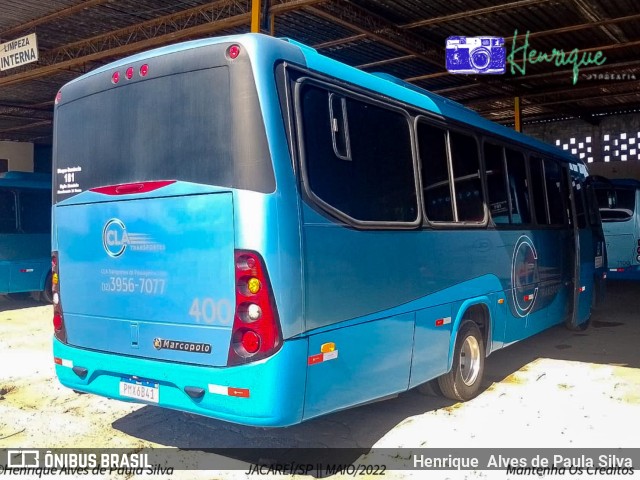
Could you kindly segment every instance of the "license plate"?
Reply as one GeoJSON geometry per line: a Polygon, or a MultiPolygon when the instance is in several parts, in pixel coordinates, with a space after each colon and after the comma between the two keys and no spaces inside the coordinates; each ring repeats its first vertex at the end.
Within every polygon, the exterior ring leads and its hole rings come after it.
{"type": "Polygon", "coordinates": [[[155,382],[147,380],[122,378],[119,385],[119,392],[121,396],[132,398],[148,402],[157,403],[159,402],[159,385],[155,382]]]}

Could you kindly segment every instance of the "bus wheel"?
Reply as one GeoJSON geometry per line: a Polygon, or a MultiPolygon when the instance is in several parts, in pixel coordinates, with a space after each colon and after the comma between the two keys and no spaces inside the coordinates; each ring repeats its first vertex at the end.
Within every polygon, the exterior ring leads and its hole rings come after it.
{"type": "Polygon", "coordinates": [[[51,271],[47,276],[45,283],[45,287],[40,296],[41,301],[49,304],[53,303],[52,280],[52,276],[51,271]]]}
{"type": "Polygon", "coordinates": [[[465,401],[472,399],[478,394],[483,376],[485,356],[485,349],[481,333],[476,323],[470,320],[465,320],[461,325],[458,332],[454,353],[452,369],[446,374],[438,378],[438,383],[444,396],[454,400],[465,401]]]}

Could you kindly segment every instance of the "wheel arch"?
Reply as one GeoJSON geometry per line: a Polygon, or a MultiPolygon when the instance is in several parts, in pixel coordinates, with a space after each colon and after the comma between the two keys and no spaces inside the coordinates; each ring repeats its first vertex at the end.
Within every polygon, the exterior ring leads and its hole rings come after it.
{"type": "Polygon", "coordinates": [[[489,346],[492,340],[491,328],[492,326],[491,311],[489,307],[490,301],[488,296],[483,296],[470,299],[464,301],[459,308],[453,323],[449,347],[447,369],[451,370],[453,363],[453,357],[459,329],[463,321],[468,319],[476,323],[482,334],[485,351],[485,356],[488,356],[490,350],[489,346]]]}

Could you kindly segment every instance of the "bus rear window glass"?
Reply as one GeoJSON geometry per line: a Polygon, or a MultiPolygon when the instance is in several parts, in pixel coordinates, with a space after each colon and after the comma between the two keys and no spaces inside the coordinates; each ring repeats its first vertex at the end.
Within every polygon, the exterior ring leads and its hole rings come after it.
{"type": "Polygon", "coordinates": [[[506,175],[504,167],[504,160],[503,147],[498,146],[490,143],[484,143],[484,155],[487,185],[487,191],[490,213],[495,224],[509,224],[509,218],[508,199],[506,185],[506,175]]]}
{"type": "Polygon", "coordinates": [[[622,188],[596,188],[596,196],[600,210],[600,215],[603,221],[624,221],[632,218],[635,210],[635,190],[622,188]]]}
{"type": "Polygon", "coordinates": [[[449,177],[446,144],[446,131],[419,121],[417,129],[419,153],[421,162],[421,171],[424,194],[424,199],[427,218],[431,221],[438,222],[450,222],[454,221],[449,177]]]}
{"type": "Polygon", "coordinates": [[[16,233],[16,218],[15,197],[13,192],[9,190],[0,190],[0,233],[16,233]]]}
{"type": "Polygon", "coordinates": [[[478,150],[478,146],[474,137],[451,131],[450,136],[450,141],[455,190],[458,221],[479,222],[484,221],[484,207],[478,150]]]}
{"type": "Polygon", "coordinates": [[[56,158],[58,171],[69,169],[74,172],[74,176],[55,175],[55,191],[59,196],[100,186],[151,180],[178,180],[270,192],[276,188],[267,148],[259,148],[265,136],[263,126],[255,128],[252,119],[241,125],[233,125],[239,114],[230,116],[231,108],[240,109],[248,120],[260,115],[258,107],[254,107],[250,87],[246,95],[231,95],[228,67],[223,66],[174,74],[128,84],[93,94],[59,106],[56,128],[57,146],[56,158]],[[237,152],[243,148],[249,153],[241,155],[237,152]]]}
{"type": "Polygon", "coordinates": [[[512,220],[512,224],[527,224],[531,222],[529,199],[529,189],[528,185],[525,161],[523,154],[517,151],[506,149],[506,155],[509,187],[511,196],[512,220]]]}
{"type": "Polygon", "coordinates": [[[324,203],[358,221],[379,222],[413,222],[417,220],[418,210],[409,124],[407,118],[401,113],[346,96],[343,119],[349,125],[342,128],[348,133],[349,156],[343,155],[344,150],[340,149],[336,153],[334,134],[335,123],[332,119],[329,100],[331,93],[320,87],[307,83],[302,89],[300,101],[302,112],[305,169],[310,190],[324,203]]]}

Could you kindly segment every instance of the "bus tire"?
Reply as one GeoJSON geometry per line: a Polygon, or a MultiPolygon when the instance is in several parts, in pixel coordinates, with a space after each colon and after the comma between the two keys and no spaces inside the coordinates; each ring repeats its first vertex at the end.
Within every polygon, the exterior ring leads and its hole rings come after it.
{"type": "Polygon", "coordinates": [[[436,397],[440,397],[443,395],[441,390],[437,379],[433,379],[433,380],[426,382],[422,384],[417,387],[417,391],[421,394],[427,396],[436,397]]]}
{"type": "Polygon", "coordinates": [[[52,280],[52,274],[50,271],[45,281],[45,285],[44,289],[41,293],[40,300],[45,303],[51,304],[53,303],[52,280]]]}
{"type": "Polygon", "coordinates": [[[585,331],[590,327],[591,323],[591,316],[589,316],[589,317],[586,321],[582,323],[577,325],[573,325],[569,322],[566,322],[565,325],[568,330],[577,332],[581,332],[585,331]]]}
{"type": "Polygon", "coordinates": [[[464,320],[458,331],[454,353],[452,369],[446,374],[438,378],[438,383],[443,395],[448,398],[459,401],[466,401],[475,397],[479,392],[484,373],[485,349],[482,335],[476,323],[471,320],[464,320]]]}

